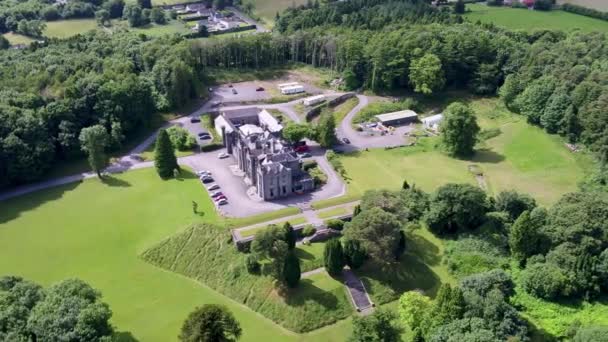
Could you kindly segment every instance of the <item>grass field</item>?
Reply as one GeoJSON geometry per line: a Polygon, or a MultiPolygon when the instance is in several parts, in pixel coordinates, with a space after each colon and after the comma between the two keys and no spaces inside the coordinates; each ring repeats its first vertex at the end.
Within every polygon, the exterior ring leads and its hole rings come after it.
{"type": "Polygon", "coordinates": [[[337,207],[339,208],[335,208],[318,212],[317,216],[321,219],[326,219],[332,217],[348,214],[351,211],[343,207],[337,207]]]}
{"type": "Polygon", "coordinates": [[[325,244],[324,242],[318,242],[307,245],[302,244],[296,247],[295,251],[301,262],[301,272],[305,272],[313,270],[324,266],[324,261],[323,259],[325,244]]]}
{"type": "Polygon", "coordinates": [[[277,12],[280,13],[286,9],[293,6],[298,6],[306,3],[306,0],[253,0],[254,6],[254,13],[261,17],[265,22],[271,26],[274,22],[275,17],[277,12]]]}
{"type": "Polygon", "coordinates": [[[595,31],[608,32],[608,21],[604,21],[597,19],[558,10],[548,11],[536,11],[524,9],[518,9],[506,7],[494,7],[481,4],[467,4],[466,7],[469,12],[464,15],[469,21],[473,22],[480,21],[486,23],[491,23],[511,29],[521,29],[525,30],[544,29],[555,29],[567,31],[571,31],[577,29],[587,32],[595,31]]]}
{"type": "Polygon", "coordinates": [[[512,189],[531,194],[544,206],[556,201],[564,193],[575,190],[578,184],[592,164],[589,157],[569,152],[559,137],[548,135],[539,128],[529,125],[520,117],[509,113],[494,99],[477,99],[470,102],[478,116],[478,122],[482,128],[499,128],[501,133],[497,136],[484,142],[479,148],[475,156],[469,160],[462,160],[449,157],[437,149],[438,138],[427,138],[420,140],[417,146],[388,150],[376,150],[364,151],[340,157],[347,171],[348,191],[351,198],[360,195],[366,190],[381,188],[397,189],[405,179],[427,191],[433,191],[440,185],[451,182],[476,184],[476,180],[468,170],[469,165],[477,165],[483,170],[485,179],[491,193],[512,189]],[[370,167],[375,171],[370,173],[370,167]]]}
{"type": "MultiPolygon", "coordinates": [[[[241,236],[246,237],[257,234],[260,231],[268,228],[268,226],[261,226],[263,227],[249,229],[241,231],[241,236]]],[[[307,222],[306,218],[302,217],[298,217],[296,218],[280,222],[275,225],[282,226],[284,223],[289,222],[292,226],[301,224],[307,222]]]]}
{"type": "Polygon", "coordinates": [[[24,35],[23,35],[11,32],[3,34],[3,35],[9,42],[12,45],[16,45],[23,44],[27,45],[36,40],[32,38],[24,35]]]}
{"type": "Polygon", "coordinates": [[[127,27],[131,32],[138,33],[142,33],[152,37],[156,37],[165,35],[180,34],[188,33],[190,32],[186,26],[182,22],[175,20],[171,20],[164,25],[150,24],[145,26],[139,27],[128,27],[124,21],[120,23],[123,27],[127,27]]]}
{"type": "Polygon", "coordinates": [[[98,29],[99,27],[97,24],[96,20],[91,18],[92,19],[75,19],[54,21],[46,22],[46,27],[43,33],[45,37],[54,38],[65,38],[73,36],[81,33],[85,33],[92,30],[98,29]]]}
{"type": "MultiPolygon", "coordinates": [[[[244,329],[243,341],[295,341],[315,339],[326,341],[338,341],[340,336],[347,336],[351,328],[348,320],[310,334],[297,335],[286,331],[241,305],[190,279],[159,269],[140,259],[139,254],[165,238],[181,231],[193,222],[219,222],[210,201],[194,175],[187,173],[182,180],[161,181],[153,169],[144,169],[113,176],[104,183],[94,179],[41,191],[0,203],[0,275],[15,274],[48,285],[70,277],[78,277],[88,282],[103,293],[103,298],[111,307],[113,314],[112,322],[119,332],[131,334],[138,341],[175,341],[182,322],[193,307],[207,303],[219,303],[227,305],[234,313],[244,329]],[[190,202],[195,199],[205,214],[201,216],[192,214],[190,202]]],[[[246,224],[269,217],[251,217],[246,224]]],[[[273,216],[292,213],[284,212],[273,216]]]]}

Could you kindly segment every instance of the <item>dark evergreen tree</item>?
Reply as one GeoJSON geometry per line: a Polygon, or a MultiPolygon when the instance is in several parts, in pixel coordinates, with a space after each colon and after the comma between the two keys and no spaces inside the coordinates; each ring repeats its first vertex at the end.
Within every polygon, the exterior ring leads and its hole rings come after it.
{"type": "Polygon", "coordinates": [[[296,233],[292,225],[288,222],[284,222],[286,223],[282,226],[285,232],[285,240],[287,244],[289,249],[292,250],[295,248],[297,239],[296,233]]]}
{"type": "Polygon", "coordinates": [[[363,248],[359,242],[355,240],[346,240],[344,244],[343,251],[345,262],[351,269],[357,269],[362,266],[366,258],[366,254],[363,248]]]}
{"type": "Polygon", "coordinates": [[[466,8],[465,4],[463,0],[459,0],[454,3],[454,13],[459,14],[464,14],[466,10],[466,8]]]}
{"type": "Polygon", "coordinates": [[[355,206],[353,210],[353,218],[357,216],[361,212],[361,208],[359,204],[355,206]]]}
{"type": "Polygon", "coordinates": [[[160,129],[156,142],[155,151],[155,166],[160,177],[164,179],[168,179],[174,175],[174,170],[179,170],[175,153],[173,146],[171,143],[168,133],[164,129],[160,129]]]}
{"type": "Polygon", "coordinates": [[[292,250],[287,255],[284,262],[284,266],[283,273],[284,281],[288,287],[293,288],[297,287],[299,283],[301,276],[300,262],[298,258],[292,250]]]}
{"type": "Polygon", "coordinates": [[[402,189],[410,189],[410,186],[408,182],[406,181],[408,180],[404,180],[403,182],[402,189]]]}
{"type": "Polygon", "coordinates": [[[343,250],[342,245],[339,239],[335,238],[326,242],[324,250],[324,264],[325,268],[330,275],[335,276],[340,275],[345,264],[343,250]]]}

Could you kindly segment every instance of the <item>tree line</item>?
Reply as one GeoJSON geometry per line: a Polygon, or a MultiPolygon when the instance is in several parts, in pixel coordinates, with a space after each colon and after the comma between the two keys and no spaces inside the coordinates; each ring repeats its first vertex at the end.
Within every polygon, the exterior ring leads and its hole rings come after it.
{"type": "Polygon", "coordinates": [[[34,47],[30,50],[11,50],[0,53],[0,149],[0,186],[30,182],[38,179],[58,161],[81,158],[86,148],[79,138],[83,128],[99,125],[108,133],[107,151],[115,151],[121,148],[124,142],[138,132],[153,128],[158,119],[157,113],[175,108],[198,96],[199,90],[203,87],[201,66],[191,53],[188,42],[178,37],[169,37],[154,39],[123,33],[106,34],[99,31],[61,41],[54,41],[46,46],[34,47]]]}

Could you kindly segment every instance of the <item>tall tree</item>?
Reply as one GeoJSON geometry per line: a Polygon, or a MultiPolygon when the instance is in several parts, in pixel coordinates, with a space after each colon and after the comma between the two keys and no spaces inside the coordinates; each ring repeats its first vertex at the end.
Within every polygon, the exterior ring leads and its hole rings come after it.
{"type": "Polygon", "coordinates": [[[372,315],[364,316],[363,317],[355,316],[353,320],[353,332],[347,342],[398,342],[402,341],[401,336],[401,330],[398,325],[394,323],[396,317],[392,312],[382,309],[377,309],[372,315]]]}
{"type": "Polygon", "coordinates": [[[179,166],[175,155],[175,151],[169,137],[168,133],[164,129],[160,129],[156,142],[155,151],[155,165],[157,172],[162,179],[167,179],[173,176],[175,170],[179,170],[179,166]]]}
{"type": "Polygon", "coordinates": [[[284,226],[283,224],[283,229],[285,233],[285,240],[287,244],[289,249],[292,250],[295,248],[297,240],[296,232],[295,231],[290,223],[291,222],[285,222],[284,226]]]}
{"type": "Polygon", "coordinates": [[[422,57],[412,61],[409,71],[410,71],[409,78],[411,83],[414,87],[414,91],[427,95],[428,95],[442,88],[445,82],[444,72],[443,71],[441,61],[436,55],[429,53],[422,57]]]}
{"type": "Polygon", "coordinates": [[[29,341],[34,340],[34,336],[28,328],[27,323],[31,312],[37,303],[44,298],[44,290],[39,285],[21,278],[12,276],[5,276],[0,278],[0,341],[29,341]]]}
{"type": "Polygon", "coordinates": [[[294,251],[289,251],[286,257],[284,262],[283,275],[283,279],[289,288],[294,288],[298,286],[301,276],[300,262],[294,251]]]}
{"type": "Polygon", "coordinates": [[[449,183],[439,188],[433,196],[430,203],[430,209],[425,215],[425,220],[431,230],[437,234],[449,234],[476,228],[483,222],[486,213],[488,209],[486,195],[484,191],[477,187],[467,184],[455,184],[449,183]]]}
{"type": "Polygon", "coordinates": [[[113,333],[113,329],[109,321],[112,313],[107,304],[101,302],[101,294],[83,281],[76,279],[69,279],[50,287],[46,292],[45,298],[39,302],[31,312],[28,322],[28,329],[36,336],[36,340],[41,341],[106,341],[113,333]]]}
{"type": "Polygon", "coordinates": [[[98,177],[102,178],[101,172],[108,164],[108,158],[105,152],[105,149],[108,145],[110,141],[110,137],[106,129],[101,125],[96,125],[82,129],[79,138],[82,150],[88,154],[88,161],[93,171],[97,173],[98,177]]]}
{"type": "Polygon", "coordinates": [[[530,196],[526,194],[521,194],[516,191],[512,190],[508,190],[506,191],[501,191],[496,198],[495,205],[495,209],[498,211],[503,211],[508,213],[511,220],[515,220],[526,210],[530,211],[536,207],[536,201],[530,196]]]}
{"type": "Polygon", "coordinates": [[[238,322],[230,311],[224,305],[210,304],[206,304],[195,309],[187,318],[182,326],[179,338],[181,342],[230,342],[238,340],[242,334],[242,330],[238,322]]]}
{"type": "Polygon", "coordinates": [[[400,236],[401,223],[395,215],[387,212],[379,208],[373,208],[363,211],[352,220],[347,226],[344,235],[347,240],[357,240],[365,250],[366,254],[378,261],[385,263],[394,261],[394,253],[398,247],[400,236]]]}
{"type": "Polygon", "coordinates": [[[317,142],[323,147],[328,148],[334,145],[337,139],[335,133],[336,125],[335,118],[331,112],[322,114],[316,129],[317,142]]]}
{"type": "Polygon", "coordinates": [[[454,4],[454,13],[459,14],[464,14],[466,10],[466,8],[465,4],[463,0],[457,0],[454,4]]]}
{"type": "Polygon", "coordinates": [[[310,137],[311,133],[311,127],[307,124],[290,123],[282,130],[282,135],[288,142],[293,143],[298,142],[307,137],[310,137]]]}
{"type": "Polygon", "coordinates": [[[325,268],[330,275],[335,276],[340,275],[345,264],[343,250],[342,245],[339,239],[335,238],[326,242],[324,249],[324,264],[325,268]]]}
{"type": "Polygon", "coordinates": [[[477,141],[477,135],[480,129],[477,123],[475,115],[472,109],[467,105],[457,102],[448,106],[444,113],[444,118],[441,127],[441,133],[443,145],[449,154],[458,157],[468,157],[474,154],[474,147],[477,141]]]}
{"type": "Polygon", "coordinates": [[[345,264],[349,266],[352,269],[357,269],[362,266],[365,261],[366,257],[365,251],[358,240],[350,240],[346,239],[344,243],[343,251],[345,264]]]}
{"type": "Polygon", "coordinates": [[[399,307],[398,309],[401,321],[413,331],[421,328],[424,319],[431,306],[431,299],[418,291],[409,291],[400,296],[399,303],[399,307]]]}

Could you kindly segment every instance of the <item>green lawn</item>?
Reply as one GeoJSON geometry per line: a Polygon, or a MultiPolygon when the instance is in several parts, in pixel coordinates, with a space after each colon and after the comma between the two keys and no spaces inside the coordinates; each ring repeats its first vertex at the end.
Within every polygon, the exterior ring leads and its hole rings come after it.
{"type": "Polygon", "coordinates": [[[466,12],[465,16],[469,21],[474,22],[478,20],[485,23],[491,23],[511,29],[521,29],[525,30],[544,29],[556,29],[570,31],[577,29],[588,32],[595,31],[608,32],[608,22],[597,19],[558,10],[548,11],[535,11],[524,9],[518,9],[506,7],[493,7],[482,4],[467,4],[466,7],[470,12],[466,12]]]}
{"type": "Polygon", "coordinates": [[[437,149],[438,138],[427,138],[420,140],[417,146],[388,150],[379,149],[359,152],[341,157],[347,173],[349,199],[359,197],[365,190],[382,188],[397,189],[405,179],[427,191],[432,191],[441,185],[451,182],[477,184],[475,179],[468,170],[469,165],[477,165],[483,170],[485,179],[491,193],[512,189],[531,194],[543,205],[548,205],[554,202],[563,194],[577,189],[577,184],[591,166],[590,158],[581,154],[574,154],[564,147],[562,140],[557,136],[548,135],[539,128],[527,124],[521,117],[508,113],[496,99],[477,99],[469,102],[477,114],[481,128],[499,128],[501,134],[480,144],[477,154],[471,160],[462,160],[449,157],[437,149]],[[368,172],[372,167],[375,172],[368,172]]]}
{"type": "Polygon", "coordinates": [[[260,16],[267,24],[272,25],[274,21],[277,11],[279,13],[290,7],[299,5],[306,4],[306,0],[254,0],[253,2],[255,7],[254,11],[256,15],[260,16]]]}
{"type": "Polygon", "coordinates": [[[332,217],[338,216],[345,215],[349,213],[349,210],[344,207],[337,207],[339,208],[335,208],[318,212],[317,215],[320,219],[326,219],[332,217]]]}
{"type": "Polygon", "coordinates": [[[15,45],[22,44],[28,45],[32,42],[36,40],[32,38],[24,35],[23,35],[11,32],[3,34],[3,35],[9,42],[11,45],[15,45]]]}
{"type": "MultiPolygon", "coordinates": [[[[180,180],[161,181],[152,168],[113,176],[105,184],[95,179],[38,192],[0,203],[0,275],[16,274],[47,285],[71,277],[80,277],[100,290],[114,313],[112,321],[118,331],[131,333],[140,341],[175,341],[182,321],[194,307],[206,303],[223,303],[234,312],[244,329],[243,341],[276,340],[298,340],[298,336],[289,333],[238,304],[194,281],[157,268],[140,259],[138,255],[161,240],[180,231],[192,222],[214,222],[218,220],[211,203],[195,176],[191,174],[180,180]],[[201,217],[193,214],[190,203],[195,199],[206,214],[201,217]]],[[[350,328],[342,325],[338,330],[350,328]]]]}
{"type": "Polygon", "coordinates": [[[91,30],[99,28],[95,19],[90,18],[88,19],[74,19],[54,21],[46,22],[46,27],[43,33],[45,37],[54,38],[67,38],[81,33],[85,33],[91,30]]]}
{"type": "Polygon", "coordinates": [[[129,27],[125,21],[120,21],[113,26],[118,27],[123,27],[127,28],[132,32],[145,34],[152,37],[156,37],[165,35],[180,34],[185,34],[191,31],[181,22],[177,20],[172,20],[163,25],[153,24],[149,24],[145,26],[137,27],[129,27]]]}
{"type": "Polygon", "coordinates": [[[297,246],[295,250],[296,254],[300,259],[301,265],[301,272],[305,272],[313,270],[324,266],[324,262],[323,258],[325,243],[323,242],[318,242],[307,245],[302,244],[297,246]]]}

